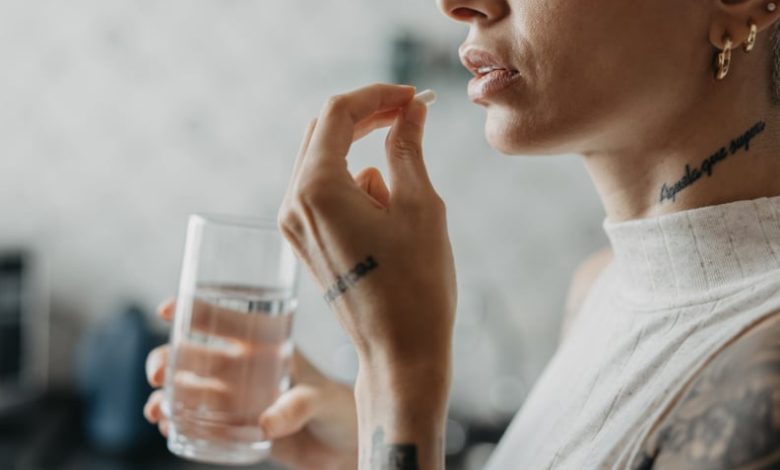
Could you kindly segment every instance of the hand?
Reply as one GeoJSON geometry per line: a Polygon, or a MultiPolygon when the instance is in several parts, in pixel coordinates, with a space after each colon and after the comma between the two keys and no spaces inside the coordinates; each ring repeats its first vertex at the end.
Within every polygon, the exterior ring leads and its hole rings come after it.
{"type": "Polygon", "coordinates": [[[317,280],[338,319],[356,346],[360,364],[356,387],[359,423],[360,468],[443,468],[443,433],[450,379],[450,351],[456,299],[454,262],[446,227],[445,207],[427,176],[421,145],[427,106],[413,99],[414,88],[377,84],[331,98],[307,130],[293,172],[291,182],[279,214],[279,227],[303,262],[317,280]],[[392,192],[376,169],[368,168],[353,178],[347,170],[346,157],[353,141],[374,129],[393,122],[385,142],[392,192]],[[402,467],[396,462],[409,462],[402,467]]]}
{"type": "Polygon", "coordinates": [[[446,227],[444,204],[432,186],[423,161],[421,145],[427,106],[415,100],[413,87],[377,84],[330,98],[317,119],[310,124],[300,149],[289,188],[279,214],[280,229],[316,279],[364,360],[378,354],[400,368],[445,359],[449,352],[456,299],[454,264],[446,227]],[[353,178],[348,171],[345,159],[353,141],[374,129],[393,123],[386,141],[386,151],[392,186],[391,192],[376,168],[367,168],[353,178]]]}
{"type": "MultiPolygon", "coordinates": [[[[357,466],[357,431],[356,412],[353,392],[350,387],[330,380],[321,373],[296,350],[291,365],[292,388],[280,396],[277,401],[258,417],[258,425],[273,442],[271,458],[291,468],[303,470],[327,469],[338,470],[354,470],[357,466]]],[[[163,345],[152,351],[147,358],[146,370],[148,382],[157,389],[163,385],[169,346],[163,345]]],[[[152,423],[156,423],[162,434],[167,436],[168,421],[161,411],[162,390],[156,390],[150,396],[144,408],[144,416],[152,423]]],[[[241,362],[249,358],[221,356],[217,359],[225,364],[220,368],[227,373],[231,370],[242,370],[241,362]]],[[[215,359],[208,350],[191,351],[193,363],[209,363],[215,359]]],[[[164,319],[171,320],[174,313],[174,302],[169,300],[159,308],[158,313],[164,319]]],[[[220,396],[213,399],[226,400],[238,400],[237,396],[220,396]]],[[[208,394],[200,389],[196,394],[201,401],[208,394]]],[[[230,324],[222,324],[227,329],[223,333],[230,334],[230,324]]],[[[193,327],[198,328],[197,315],[193,320],[193,327]]],[[[241,395],[238,390],[233,395],[241,395]]]]}

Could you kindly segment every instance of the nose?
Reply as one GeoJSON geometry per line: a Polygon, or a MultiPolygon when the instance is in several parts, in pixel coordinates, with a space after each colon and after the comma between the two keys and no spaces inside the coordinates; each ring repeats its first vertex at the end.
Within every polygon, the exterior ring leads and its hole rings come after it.
{"type": "Polygon", "coordinates": [[[436,0],[441,11],[447,16],[456,21],[467,23],[485,23],[494,22],[507,14],[509,10],[509,6],[506,0],[436,0]]]}

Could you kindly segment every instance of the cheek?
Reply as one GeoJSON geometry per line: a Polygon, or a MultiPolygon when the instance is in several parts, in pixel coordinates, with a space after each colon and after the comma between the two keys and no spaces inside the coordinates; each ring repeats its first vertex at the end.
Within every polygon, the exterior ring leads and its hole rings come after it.
{"type": "Polygon", "coordinates": [[[548,0],[544,2],[530,1],[524,4],[516,18],[514,36],[518,38],[516,54],[522,58],[526,79],[517,89],[488,105],[485,129],[486,138],[492,147],[505,154],[549,154],[576,151],[577,139],[593,129],[594,121],[599,121],[605,107],[609,107],[614,100],[611,84],[605,81],[605,73],[611,73],[609,61],[601,61],[591,53],[610,48],[608,38],[610,31],[599,31],[603,26],[594,18],[572,15],[569,5],[562,9],[560,0],[548,0]]]}
{"type": "Polygon", "coordinates": [[[556,60],[552,58],[540,68],[538,74],[505,100],[488,106],[486,116],[485,135],[491,146],[504,154],[530,154],[539,155],[577,152],[585,140],[589,140],[598,129],[605,126],[605,119],[616,106],[614,92],[602,92],[607,89],[600,74],[583,73],[583,66],[571,60],[556,60]]]}
{"type": "Polygon", "coordinates": [[[649,96],[656,107],[658,94],[653,91],[662,82],[656,79],[655,65],[648,57],[656,56],[658,44],[653,45],[654,54],[649,55],[646,36],[639,21],[626,21],[632,11],[620,0],[618,4],[610,0],[567,0],[565,5],[557,0],[542,2],[529,1],[523,4],[526,11],[517,16],[516,30],[522,38],[518,52],[528,61],[527,80],[523,87],[501,102],[488,106],[485,133],[488,143],[504,154],[550,154],[582,151],[601,144],[612,133],[607,131],[637,114],[632,110],[644,108],[641,96],[649,96]],[[578,15],[572,15],[572,2],[585,9],[578,15]]]}

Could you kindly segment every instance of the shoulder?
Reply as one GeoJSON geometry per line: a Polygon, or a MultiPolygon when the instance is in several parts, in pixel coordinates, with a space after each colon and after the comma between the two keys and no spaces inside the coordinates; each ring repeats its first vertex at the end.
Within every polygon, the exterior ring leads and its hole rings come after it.
{"type": "Polygon", "coordinates": [[[606,247],[590,255],[578,265],[572,276],[566,298],[565,308],[561,331],[564,336],[573,319],[580,308],[586,296],[598,275],[609,263],[612,259],[613,255],[611,247],[606,247]]]}
{"type": "MultiPolygon", "coordinates": [[[[757,469],[780,468],[780,315],[775,314],[736,339],[713,358],[686,389],[681,400],[656,431],[652,469],[705,469],[709,470],[743,468],[757,469]]],[[[648,457],[644,466],[650,469],[648,457]]]]}

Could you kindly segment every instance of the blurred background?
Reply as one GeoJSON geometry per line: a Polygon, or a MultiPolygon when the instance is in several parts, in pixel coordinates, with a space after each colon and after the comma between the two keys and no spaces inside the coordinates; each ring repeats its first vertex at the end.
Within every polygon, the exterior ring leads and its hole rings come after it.
{"type": "MultiPolygon", "coordinates": [[[[484,111],[465,96],[469,74],[458,62],[457,49],[468,29],[443,17],[432,0],[287,0],[276,2],[256,0],[103,0],[37,1],[7,0],[0,3],[0,359],[0,468],[128,469],[133,468],[206,468],[170,456],[155,428],[142,421],[141,408],[148,392],[142,366],[149,348],[166,341],[167,326],[152,315],[158,302],[175,294],[188,214],[198,212],[276,216],[306,122],[318,113],[326,97],[377,81],[406,83],[437,90],[440,100],[430,109],[424,148],[431,178],[447,204],[449,224],[459,277],[459,306],[455,337],[455,372],[447,437],[448,469],[479,469],[556,347],[567,287],[577,263],[607,243],[601,228],[604,213],[578,157],[500,156],[483,139],[484,111]]],[[[310,277],[305,273],[293,333],[299,347],[321,368],[339,380],[352,381],[356,371],[356,356],[310,277]]],[[[383,130],[356,144],[349,159],[352,171],[371,165],[384,169],[383,130]]]]}

